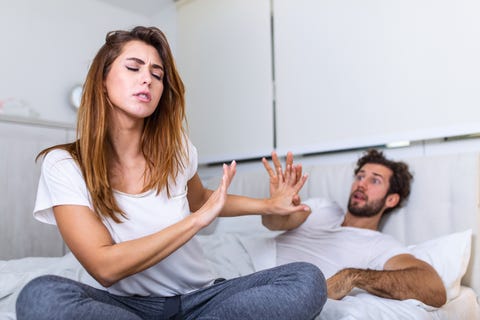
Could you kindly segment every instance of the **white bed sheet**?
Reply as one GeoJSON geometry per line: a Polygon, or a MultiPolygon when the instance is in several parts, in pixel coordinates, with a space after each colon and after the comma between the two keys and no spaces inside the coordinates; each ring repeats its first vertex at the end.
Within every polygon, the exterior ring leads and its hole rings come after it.
{"type": "Polygon", "coordinates": [[[47,274],[52,274],[62,276],[83,282],[96,287],[101,287],[85,270],[71,253],[69,253],[62,257],[33,257],[4,261],[0,261],[0,320],[15,320],[15,303],[18,295],[23,286],[36,277],[47,274]]]}
{"type": "MultiPolygon", "coordinates": [[[[380,298],[359,290],[355,291],[340,301],[328,300],[321,314],[316,320],[361,320],[365,319],[388,320],[447,320],[469,320],[480,319],[480,310],[475,292],[471,288],[462,287],[461,293],[458,297],[439,309],[430,311],[422,306],[421,302],[414,300],[400,301],[380,298]]],[[[241,234],[219,234],[219,235],[198,236],[206,252],[210,265],[218,277],[229,278],[244,275],[273,266],[275,262],[275,246],[271,233],[269,236],[259,235],[253,236],[241,234]]],[[[99,286],[79,264],[72,254],[68,254],[63,257],[53,258],[28,258],[5,261],[0,261],[0,320],[15,320],[15,302],[20,290],[29,280],[44,274],[55,274],[81,281],[95,286],[99,286]]]]}
{"type": "Polygon", "coordinates": [[[440,309],[432,310],[429,311],[422,307],[422,304],[415,300],[408,300],[402,301],[380,298],[367,293],[358,291],[350,295],[339,301],[328,299],[321,314],[315,320],[328,320],[332,319],[345,320],[369,320],[373,319],[378,320],[439,320],[469,320],[480,319],[480,311],[478,305],[476,296],[473,290],[467,287],[462,287],[459,296],[454,299],[440,309]]]}
{"type": "MultiPolygon", "coordinates": [[[[470,288],[462,286],[460,295],[439,309],[432,308],[414,299],[402,301],[377,297],[364,291],[355,289],[346,297],[340,301],[328,299],[321,313],[315,320],[414,320],[473,320],[480,319],[480,308],[475,292],[470,288]]],[[[210,262],[217,275],[227,278],[234,276],[239,276],[275,266],[275,244],[272,234],[260,234],[253,236],[248,234],[236,233],[230,234],[223,234],[200,237],[210,262]]]]}

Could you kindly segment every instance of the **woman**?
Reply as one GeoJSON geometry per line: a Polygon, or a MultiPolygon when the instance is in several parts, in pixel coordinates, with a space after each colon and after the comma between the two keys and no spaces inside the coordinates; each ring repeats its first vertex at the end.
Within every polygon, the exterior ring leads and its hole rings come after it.
{"type": "Polygon", "coordinates": [[[236,162],[223,166],[223,178],[215,192],[204,188],[197,173],[197,153],[184,132],[184,89],[165,36],[156,28],[137,27],[129,31],[115,31],[107,34],[106,41],[95,57],[87,76],[78,117],[76,142],[49,148],[40,153],[44,157],[34,213],[35,217],[44,222],[57,225],[66,244],[82,265],[103,287],[96,288],[57,276],[44,276],[33,280],[22,290],[17,301],[17,319],[311,319],[321,310],[326,298],[324,277],[317,268],[305,263],[287,265],[226,281],[215,281],[209,271],[201,249],[194,236],[217,217],[259,213],[266,214],[288,214],[299,210],[309,210],[304,206],[291,204],[307,177],[297,177],[296,170],[290,165],[275,197],[263,200],[227,195],[227,189],[235,173],[236,162]]]}

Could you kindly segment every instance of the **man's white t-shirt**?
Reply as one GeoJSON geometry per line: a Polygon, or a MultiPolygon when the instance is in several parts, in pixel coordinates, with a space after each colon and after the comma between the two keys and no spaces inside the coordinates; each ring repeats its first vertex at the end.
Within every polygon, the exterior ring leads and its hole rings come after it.
{"type": "Polygon", "coordinates": [[[409,253],[406,247],[389,235],[384,234],[380,232],[367,229],[340,226],[344,219],[344,212],[337,204],[325,199],[315,198],[304,201],[312,210],[306,221],[299,227],[281,234],[276,238],[277,254],[277,265],[298,261],[306,261],[317,265],[322,271],[327,279],[340,270],[348,267],[364,269],[382,270],[386,262],[392,257],[399,254],[409,253]]]}
{"type": "MultiPolygon", "coordinates": [[[[159,231],[183,219],[190,214],[189,204],[187,198],[187,182],[196,173],[197,165],[197,152],[194,146],[188,141],[189,160],[184,171],[179,173],[175,184],[170,184],[170,198],[163,189],[157,196],[156,190],[150,190],[142,194],[130,194],[114,191],[114,196],[119,206],[127,214],[127,219],[122,218],[122,223],[116,223],[110,218],[103,217],[103,222],[115,243],[136,239],[159,231]]],[[[119,295],[162,296],[171,296],[179,294],[184,294],[211,284],[214,278],[199,242],[194,238],[157,264],[139,273],[130,276],[119,281],[107,289],[111,293],[119,295]]],[[[52,207],[59,205],[75,205],[86,206],[93,210],[93,205],[82,174],[78,165],[67,151],[56,149],[48,153],[44,159],[41,172],[34,211],[34,217],[40,221],[50,224],[56,224],[52,207]]],[[[128,259],[127,255],[121,259],[128,259]]]]}

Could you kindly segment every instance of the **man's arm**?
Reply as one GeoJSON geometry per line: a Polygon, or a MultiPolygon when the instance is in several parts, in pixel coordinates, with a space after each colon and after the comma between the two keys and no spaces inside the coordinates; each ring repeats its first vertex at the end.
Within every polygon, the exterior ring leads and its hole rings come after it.
{"type": "Polygon", "coordinates": [[[409,254],[402,254],[393,257],[387,261],[382,271],[350,268],[343,269],[327,280],[328,297],[332,299],[340,299],[347,295],[354,287],[356,287],[381,297],[401,300],[410,299],[416,299],[428,305],[435,307],[440,307],[446,303],[446,290],[441,279],[435,269],[427,263],[409,254]]]}
{"type": "Polygon", "coordinates": [[[287,215],[283,216],[277,215],[262,215],[262,224],[270,230],[274,231],[287,230],[291,230],[296,228],[300,226],[307,218],[311,212],[309,211],[300,211],[287,215]]]}

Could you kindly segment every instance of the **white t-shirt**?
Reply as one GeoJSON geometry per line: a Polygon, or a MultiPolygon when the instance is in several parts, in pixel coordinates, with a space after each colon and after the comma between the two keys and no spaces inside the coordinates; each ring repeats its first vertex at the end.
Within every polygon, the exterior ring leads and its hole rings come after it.
{"type": "Polygon", "coordinates": [[[359,228],[341,226],[344,219],[344,213],[336,203],[324,199],[316,198],[304,202],[311,207],[312,212],[304,223],[297,228],[283,233],[276,238],[277,252],[277,265],[298,261],[306,261],[317,265],[322,271],[327,279],[340,270],[348,267],[364,269],[382,270],[386,262],[392,257],[399,254],[409,253],[408,249],[392,237],[377,231],[359,228]]]}
{"type": "MultiPolygon", "coordinates": [[[[103,222],[109,231],[114,242],[118,243],[148,235],[161,230],[185,218],[190,212],[187,197],[187,182],[195,174],[197,167],[197,152],[194,146],[188,140],[189,162],[184,171],[179,174],[175,185],[170,184],[170,199],[164,190],[157,195],[155,190],[151,190],[144,193],[135,195],[114,191],[114,196],[119,206],[127,215],[128,219],[122,218],[122,223],[116,223],[110,218],[103,218],[103,222]]],[[[191,240],[157,264],[141,272],[123,279],[119,281],[107,289],[111,293],[119,295],[164,296],[169,296],[186,293],[206,286],[212,283],[214,278],[202,249],[196,237],[191,240]]],[[[47,154],[43,162],[34,211],[34,217],[40,221],[51,224],[56,224],[52,208],[57,205],[77,205],[86,206],[93,210],[91,199],[79,167],[67,151],[56,149],[47,154]]]]}

